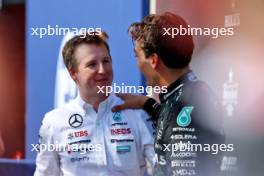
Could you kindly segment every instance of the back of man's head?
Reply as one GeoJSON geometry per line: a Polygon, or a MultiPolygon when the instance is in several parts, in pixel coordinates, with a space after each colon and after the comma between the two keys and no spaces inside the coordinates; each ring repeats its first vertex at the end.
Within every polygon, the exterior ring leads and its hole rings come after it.
{"type": "Polygon", "coordinates": [[[129,28],[129,32],[132,37],[133,41],[141,41],[142,45],[141,46],[147,58],[152,54],[156,53],[167,67],[176,69],[180,68],[184,68],[189,65],[192,55],[194,49],[194,45],[192,36],[187,32],[181,35],[180,34],[174,35],[176,31],[182,28],[188,29],[188,26],[185,20],[181,17],[170,12],[166,12],[160,15],[149,15],[144,18],[142,22],[138,23],[133,23],[129,28]]]}

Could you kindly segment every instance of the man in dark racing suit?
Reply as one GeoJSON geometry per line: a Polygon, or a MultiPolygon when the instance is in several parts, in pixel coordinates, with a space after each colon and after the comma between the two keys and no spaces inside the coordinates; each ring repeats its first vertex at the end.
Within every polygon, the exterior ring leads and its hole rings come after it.
{"type": "Polygon", "coordinates": [[[160,94],[160,98],[161,104],[157,104],[157,102],[151,98],[146,101],[144,108],[153,118],[157,120],[157,134],[155,142],[155,151],[158,163],[155,171],[156,175],[187,175],[210,176],[214,176],[219,175],[222,156],[218,148],[222,145],[223,151],[230,150],[224,143],[224,138],[222,134],[222,129],[221,106],[212,92],[205,83],[198,81],[196,77],[192,71],[189,71],[176,81],[169,86],[167,94],[160,94]]]}
{"type": "Polygon", "coordinates": [[[157,129],[155,143],[155,150],[157,162],[153,175],[162,176],[181,176],[185,175],[208,176],[215,176],[219,175],[223,151],[232,151],[233,147],[225,144],[224,136],[222,130],[222,112],[221,104],[208,86],[203,82],[198,80],[189,67],[194,47],[192,36],[188,34],[182,35],[174,35],[174,30],[183,27],[187,28],[187,24],[180,16],[167,12],[161,15],[148,15],[139,23],[135,23],[130,26],[129,31],[135,44],[135,53],[137,58],[138,66],[146,78],[148,85],[155,86],[168,86],[167,92],[159,94],[160,104],[151,98],[139,95],[121,94],[117,95],[124,100],[124,104],[114,107],[112,111],[117,111],[127,108],[143,108],[148,112],[157,123],[157,129]]]}

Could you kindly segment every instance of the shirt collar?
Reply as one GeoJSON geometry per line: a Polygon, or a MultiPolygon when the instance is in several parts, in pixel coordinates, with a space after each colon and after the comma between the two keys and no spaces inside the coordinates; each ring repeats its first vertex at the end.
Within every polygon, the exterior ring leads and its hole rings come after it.
{"type": "Polygon", "coordinates": [[[197,81],[197,77],[195,75],[192,70],[189,70],[188,72],[184,74],[174,82],[168,86],[167,91],[166,93],[160,93],[159,97],[161,102],[164,101],[171,95],[176,91],[182,87],[184,83],[192,81],[197,81]]]}
{"type": "MultiPolygon", "coordinates": [[[[98,113],[103,110],[104,111],[110,109],[112,104],[113,104],[114,98],[114,96],[112,92],[105,100],[100,103],[98,109],[98,113]]],[[[81,107],[81,109],[85,111],[87,114],[90,111],[94,111],[93,106],[91,104],[87,103],[81,98],[80,94],[79,93],[76,99],[77,104],[81,107]]]]}

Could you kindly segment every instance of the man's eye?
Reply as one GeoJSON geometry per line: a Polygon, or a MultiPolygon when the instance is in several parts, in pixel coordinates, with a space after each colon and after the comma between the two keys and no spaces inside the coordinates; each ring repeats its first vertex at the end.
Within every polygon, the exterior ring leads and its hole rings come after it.
{"type": "Polygon", "coordinates": [[[105,59],[104,61],[103,59],[103,63],[110,63],[110,60],[109,59],[105,59]]]}
{"type": "Polygon", "coordinates": [[[105,63],[111,63],[111,57],[107,57],[103,58],[102,62],[105,63]]]}
{"type": "Polygon", "coordinates": [[[96,63],[91,63],[86,65],[88,67],[95,67],[96,65],[96,63]]]}

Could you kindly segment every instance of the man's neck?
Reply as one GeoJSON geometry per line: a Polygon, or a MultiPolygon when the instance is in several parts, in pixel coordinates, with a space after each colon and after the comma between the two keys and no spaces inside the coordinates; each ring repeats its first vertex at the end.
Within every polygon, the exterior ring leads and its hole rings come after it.
{"type": "Polygon", "coordinates": [[[181,77],[190,70],[189,67],[187,67],[183,69],[169,69],[163,70],[162,74],[159,75],[163,75],[162,76],[160,80],[160,86],[168,86],[170,85],[181,77]]]}

